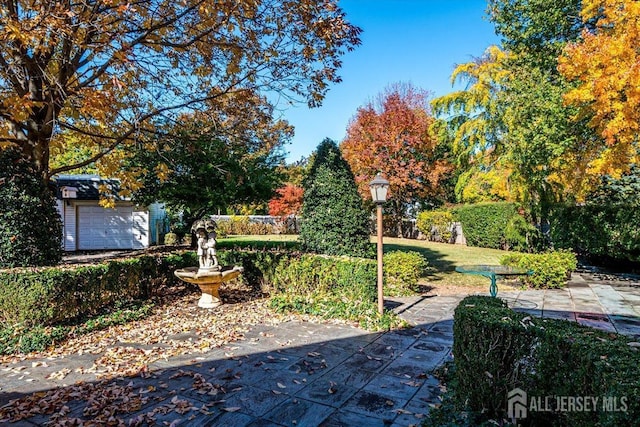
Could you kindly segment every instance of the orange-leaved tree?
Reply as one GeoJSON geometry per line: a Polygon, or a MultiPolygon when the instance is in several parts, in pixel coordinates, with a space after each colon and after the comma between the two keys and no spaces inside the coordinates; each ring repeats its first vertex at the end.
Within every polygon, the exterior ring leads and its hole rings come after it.
{"type": "Polygon", "coordinates": [[[451,167],[431,130],[434,121],[429,108],[429,93],[406,83],[398,83],[388,87],[373,101],[359,108],[349,124],[346,137],[341,145],[341,149],[354,174],[360,193],[366,201],[370,199],[368,184],[379,171],[391,182],[388,202],[398,237],[402,235],[402,219],[409,207],[419,201],[439,193],[438,184],[451,167]]]}
{"type": "Polygon", "coordinates": [[[359,44],[360,29],[348,23],[336,0],[187,0],[127,1],[99,0],[84,2],[65,0],[3,0],[0,4],[0,146],[17,146],[45,180],[54,174],[68,171],[97,162],[107,172],[117,173],[127,158],[131,144],[144,145],[146,136],[154,131],[157,123],[170,123],[181,114],[204,109],[214,100],[233,94],[238,101],[245,92],[251,98],[257,93],[275,92],[290,102],[306,101],[309,106],[319,106],[331,83],[341,81],[338,72],[344,52],[359,44]],[[50,167],[50,145],[57,144],[64,149],[66,138],[73,141],[75,150],[81,144],[88,147],[86,157],[74,158],[72,163],[50,167]]]}
{"type": "Polygon", "coordinates": [[[566,94],[565,100],[569,103],[581,106],[584,113],[591,116],[591,125],[600,132],[606,143],[600,150],[600,155],[589,163],[588,168],[596,174],[610,174],[617,175],[629,169],[629,165],[640,162],[640,145],[638,137],[640,130],[640,53],[638,49],[640,42],[640,3],[634,0],[583,0],[582,18],[586,22],[595,20],[594,28],[583,30],[582,39],[567,46],[559,62],[559,69],[566,78],[577,82],[577,86],[566,94]]]}
{"type": "Polygon", "coordinates": [[[301,213],[303,200],[304,191],[301,187],[291,184],[287,184],[276,190],[277,195],[270,200],[268,204],[269,212],[271,216],[285,217],[293,215],[298,215],[301,213]]]}

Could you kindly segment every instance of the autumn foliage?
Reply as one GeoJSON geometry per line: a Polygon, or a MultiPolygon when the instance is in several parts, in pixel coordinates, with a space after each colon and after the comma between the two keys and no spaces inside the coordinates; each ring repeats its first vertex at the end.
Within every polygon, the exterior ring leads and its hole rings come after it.
{"type": "Polygon", "coordinates": [[[567,46],[560,60],[559,68],[564,76],[577,82],[577,87],[567,93],[565,99],[568,103],[581,106],[584,112],[592,116],[590,123],[600,134],[606,142],[599,157],[590,163],[589,167],[596,172],[608,172],[619,173],[628,169],[628,165],[639,161],[639,153],[638,134],[640,130],[640,96],[640,53],[637,48],[640,43],[640,4],[633,0],[584,0],[583,4],[582,17],[585,21],[596,20],[595,30],[584,30],[580,41],[567,46]]]}
{"type": "Polygon", "coordinates": [[[286,184],[285,186],[276,190],[277,196],[271,199],[268,205],[270,216],[286,217],[292,215],[299,215],[301,211],[302,207],[304,191],[301,187],[290,184],[286,184]]]}
{"type": "Polygon", "coordinates": [[[419,199],[438,193],[438,183],[450,169],[450,165],[438,152],[438,142],[430,130],[433,122],[428,103],[428,93],[408,84],[397,84],[389,87],[377,97],[376,102],[370,102],[358,109],[347,130],[347,136],[341,145],[341,149],[354,174],[359,191],[365,200],[370,200],[369,183],[379,171],[390,182],[389,205],[395,217],[395,222],[398,227],[407,206],[419,199]]]}
{"type": "Polygon", "coordinates": [[[74,2],[67,0],[5,0],[0,3],[0,147],[11,144],[19,147],[25,158],[31,161],[45,180],[53,174],[69,171],[97,162],[102,174],[112,176],[122,173],[121,166],[127,162],[130,146],[143,144],[156,130],[158,123],[172,123],[185,112],[206,110],[213,103],[232,94],[242,104],[242,97],[266,92],[277,93],[287,101],[319,106],[331,83],[340,82],[338,71],[342,54],[358,45],[360,29],[348,23],[336,1],[299,0],[294,2],[282,0],[187,0],[178,2],[171,0],[124,2],[105,0],[74,2]],[[87,148],[82,157],[51,169],[49,163],[52,145],[64,152],[67,138],[87,148]]]}

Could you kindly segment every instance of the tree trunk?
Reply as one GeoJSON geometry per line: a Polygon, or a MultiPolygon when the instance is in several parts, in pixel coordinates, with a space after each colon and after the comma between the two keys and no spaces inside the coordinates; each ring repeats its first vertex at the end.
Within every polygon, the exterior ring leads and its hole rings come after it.
{"type": "Polygon", "coordinates": [[[398,201],[393,201],[393,205],[394,215],[393,214],[396,230],[396,237],[403,238],[402,225],[403,214],[402,203],[398,201]]]}

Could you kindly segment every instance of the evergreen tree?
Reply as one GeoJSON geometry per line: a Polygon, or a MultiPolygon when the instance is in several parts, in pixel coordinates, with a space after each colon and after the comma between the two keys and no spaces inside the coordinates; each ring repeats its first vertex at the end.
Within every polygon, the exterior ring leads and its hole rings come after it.
{"type": "Polygon", "coordinates": [[[332,255],[367,256],[374,252],[369,242],[369,218],[357,189],[354,176],[348,164],[342,156],[336,142],[326,138],[318,147],[308,175],[303,183],[304,193],[300,239],[304,248],[311,251],[332,255]]]}
{"type": "Polygon", "coordinates": [[[55,206],[55,199],[36,171],[35,167],[16,150],[12,149],[0,150],[0,267],[55,265],[60,262],[62,255],[61,239],[62,235],[62,227],[60,217],[55,206]]]}

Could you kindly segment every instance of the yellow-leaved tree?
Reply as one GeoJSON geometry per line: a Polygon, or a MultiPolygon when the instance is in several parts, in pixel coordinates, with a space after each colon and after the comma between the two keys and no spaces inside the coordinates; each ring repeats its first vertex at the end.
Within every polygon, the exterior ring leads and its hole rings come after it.
{"type": "Polygon", "coordinates": [[[465,83],[464,89],[455,91],[433,100],[432,105],[436,114],[441,118],[437,126],[446,126],[447,130],[446,135],[450,135],[453,152],[461,171],[454,191],[459,201],[472,203],[484,201],[514,200],[519,190],[510,179],[513,171],[501,156],[503,149],[501,140],[505,133],[499,96],[511,73],[506,65],[510,54],[497,46],[489,46],[482,56],[467,63],[457,65],[451,76],[451,83],[465,83]]]}
{"type": "Polygon", "coordinates": [[[580,41],[567,45],[559,62],[559,70],[567,78],[577,82],[576,87],[565,95],[566,102],[582,107],[582,113],[591,117],[590,124],[599,132],[606,142],[599,155],[589,162],[588,169],[594,174],[605,174],[618,175],[640,160],[638,135],[640,131],[640,53],[638,49],[640,42],[640,2],[632,0],[584,0],[581,14],[584,21],[595,21],[595,27],[584,30],[580,41]]]}
{"type": "Polygon", "coordinates": [[[314,0],[143,0],[139,1],[101,0],[78,2],[67,0],[1,0],[0,5],[0,147],[17,146],[24,157],[33,163],[44,180],[53,175],[96,163],[103,173],[117,175],[130,154],[128,146],[141,146],[160,124],[167,125],[187,113],[225,104],[216,101],[231,94],[239,106],[258,93],[275,92],[288,101],[319,105],[331,83],[341,81],[338,72],[344,52],[358,46],[360,29],[350,24],[335,0],[318,1],[314,0]],[[67,143],[74,151],[74,156],[67,156],[68,164],[50,164],[52,146],[58,154],[66,151],[67,143]]]}

